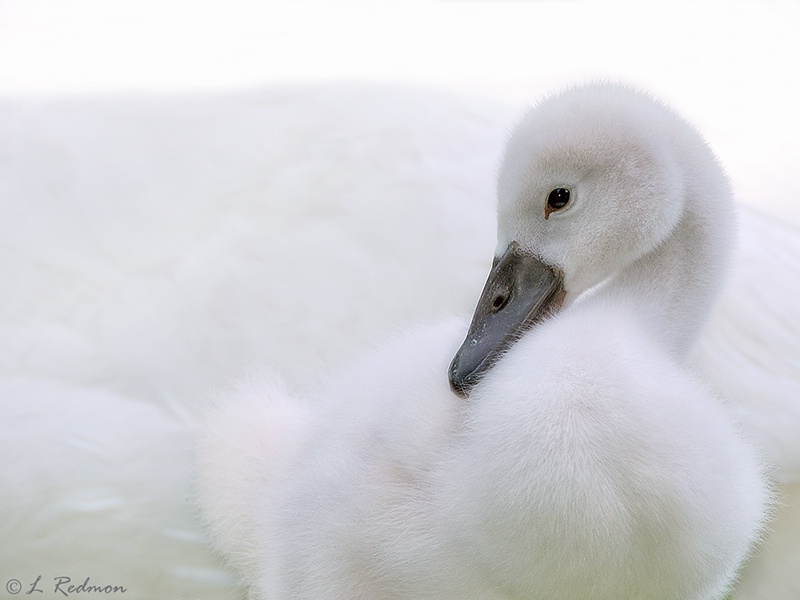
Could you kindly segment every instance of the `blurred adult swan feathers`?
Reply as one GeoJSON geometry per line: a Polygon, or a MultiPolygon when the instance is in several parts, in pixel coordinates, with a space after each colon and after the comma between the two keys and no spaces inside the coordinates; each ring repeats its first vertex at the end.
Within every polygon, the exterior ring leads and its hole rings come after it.
{"type": "Polygon", "coordinates": [[[241,573],[254,598],[275,599],[701,599],[722,597],[758,536],[769,499],[758,457],[740,434],[727,409],[692,373],[686,355],[707,317],[726,270],[733,224],[730,188],[716,160],[699,135],[672,111],[643,95],[613,84],[573,88],[544,100],[522,120],[509,142],[499,177],[498,242],[495,262],[462,346],[466,322],[450,319],[407,333],[337,377],[319,399],[294,398],[276,379],[253,377],[208,415],[201,444],[199,482],[201,504],[218,544],[241,573]]]}

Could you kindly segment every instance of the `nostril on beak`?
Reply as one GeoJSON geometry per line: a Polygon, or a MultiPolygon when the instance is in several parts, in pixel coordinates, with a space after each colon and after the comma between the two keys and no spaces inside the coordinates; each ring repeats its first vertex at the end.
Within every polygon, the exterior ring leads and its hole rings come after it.
{"type": "Polygon", "coordinates": [[[505,294],[498,294],[494,299],[492,303],[492,308],[495,313],[500,310],[507,304],[509,295],[505,294]]]}

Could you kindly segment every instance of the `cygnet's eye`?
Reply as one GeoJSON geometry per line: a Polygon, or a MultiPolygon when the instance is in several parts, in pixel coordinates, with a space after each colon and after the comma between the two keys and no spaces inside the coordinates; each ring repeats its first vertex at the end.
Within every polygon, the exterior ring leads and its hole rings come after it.
{"type": "Polygon", "coordinates": [[[556,188],[549,192],[547,200],[547,205],[545,209],[545,218],[547,219],[551,213],[562,209],[569,203],[570,197],[570,190],[566,188],[556,188]]]}

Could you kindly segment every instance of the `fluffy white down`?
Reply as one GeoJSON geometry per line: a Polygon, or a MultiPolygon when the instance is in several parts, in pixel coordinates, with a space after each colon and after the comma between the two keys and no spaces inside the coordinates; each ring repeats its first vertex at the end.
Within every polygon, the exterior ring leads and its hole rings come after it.
{"type": "Polygon", "coordinates": [[[266,494],[280,489],[286,466],[297,453],[310,429],[310,411],[301,399],[290,396],[282,381],[273,374],[252,374],[223,405],[208,411],[200,428],[202,435],[198,441],[198,463],[203,466],[198,471],[196,484],[201,496],[201,508],[210,524],[219,548],[245,576],[257,571],[260,533],[252,526],[256,510],[266,502],[266,494]]]}
{"type": "Polygon", "coordinates": [[[268,599],[428,598],[432,600],[467,598],[712,600],[726,593],[760,532],[770,498],[758,453],[740,432],[729,408],[687,369],[684,354],[706,316],[725,265],[730,206],[729,190],[713,157],[694,132],[663,107],[623,88],[601,86],[574,90],[555,98],[568,108],[542,122],[580,120],[577,130],[553,127],[567,148],[549,144],[546,128],[524,121],[511,141],[500,184],[500,247],[514,239],[566,272],[568,307],[518,340],[465,401],[450,393],[444,374],[468,324],[460,319],[445,320],[400,337],[333,379],[315,402],[296,409],[279,383],[263,382],[264,405],[254,405],[252,384],[245,385],[216,415],[223,433],[237,420],[248,423],[243,433],[208,434],[201,464],[201,499],[223,550],[232,555],[254,597],[268,599]],[[536,199],[565,183],[581,201],[546,225],[536,199]],[[635,114],[629,128],[594,109],[627,107],[635,114]],[[613,169],[598,168],[592,161],[596,139],[615,160],[613,169]],[[586,279],[585,260],[600,261],[600,280],[586,279]],[[610,276],[611,280],[586,298],[571,298],[610,276]],[[518,139],[545,131],[544,139],[529,147],[518,139]],[[620,197],[633,204],[632,217],[617,210],[620,197]],[[267,421],[277,414],[260,439],[252,424],[267,421]],[[706,169],[703,205],[694,196],[706,169]],[[666,189],[641,177],[665,177],[666,189]],[[219,469],[227,459],[240,463],[228,472],[219,469]],[[589,251],[579,245],[585,234],[592,240],[589,251]],[[647,226],[648,210],[657,215],[653,227],[647,226]],[[677,168],[679,185],[667,181],[677,168]],[[633,220],[619,228],[613,220],[633,220]]]}
{"type": "Polygon", "coordinates": [[[509,487],[520,503],[527,500],[541,509],[519,521],[502,523],[507,516],[488,514],[480,533],[494,532],[494,544],[483,550],[485,559],[499,555],[510,540],[517,542],[505,558],[522,582],[513,598],[716,598],[730,582],[761,526],[768,494],[763,485],[763,466],[720,399],[673,360],[615,304],[575,306],[520,342],[476,390],[472,429],[494,432],[489,444],[464,461],[488,461],[486,472],[463,471],[485,494],[468,494],[479,514],[497,500],[485,492],[509,487]],[[489,486],[474,479],[479,476],[495,479],[489,486]],[[502,463],[516,467],[503,473],[502,463]],[[524,476],[536,472],[535,480],[524,476]]]}
{"type": "Polygon", "coordinates": [[[515,346],[467,402],[452,395],[442,374],[461,340],[467,321],[454,318],[421,328],[395,340],[338,376],[310,419],[305,411],[288,421],[297,404],[271,378],[264,381],[259,392],[265,401],[254,402],[252,380],[228,398],[227,410],[216,414],[208,430],[221,444],[205,452],[201,471],[229,464],[218,479],[206,477],[200,493],[223,550],[231,554],[257,598],[411,598],[452,599],[547,598],[552,599],[717,598],[728,585],[760,525],[767,493],[760,484],[761,468],[722,404],[691,376],[684,374],[625,319],[617,320],[590,310],[569,319],[566,333],[557,318],[515,346]],[[252,460],[252,450],[277,445],[287,432],[300,429],[288,448],[252,460]],[[252,434],[259,424],[272,421],[254,444],[252,434]],[[264,474],[258,481],[240,467],[247,464],[264,474]],[[531,352],[542,359],[531,365],[531,352]]]}

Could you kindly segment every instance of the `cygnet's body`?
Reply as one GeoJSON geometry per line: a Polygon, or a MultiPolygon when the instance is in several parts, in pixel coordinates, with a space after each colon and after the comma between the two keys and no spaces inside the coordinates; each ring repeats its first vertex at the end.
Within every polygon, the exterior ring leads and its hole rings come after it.
{"type": "Polygon", "coordinates": [[[702,600],[724,595],[758,535],[768,497],[757,456],[739,433],[724,403],[695,378],[684,357],[708,314],[726,267],[732,221],[728,184],[699,135],[668,109],[624,87],[601,85],[571,89],[544,101],[524,118],[511,139],[499,178],[498,255],[464,344],[458,348],[468,323],[453,318],[404,334],[333,380],[320,400],[294,399],[276,380],[255,378],[243,385],[208,418],[202,441],[199,477],[201,504],[220,548],[240,571],[254,598],[269,600],[381,599],[702,600]]]}

